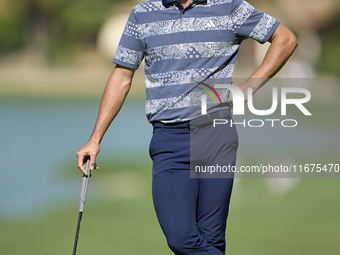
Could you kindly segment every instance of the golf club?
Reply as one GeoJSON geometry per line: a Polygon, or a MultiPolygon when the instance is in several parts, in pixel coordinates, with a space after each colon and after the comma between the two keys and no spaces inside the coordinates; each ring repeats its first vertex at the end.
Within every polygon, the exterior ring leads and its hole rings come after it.
{"type": "Polygon", "coordinates": [[[83,174],[81,190],[80,198],[79,213],[77,227],[74,245],[73,251],[73,255],[77,254],[76,253],[77,246],[79,235],[81,221],[84,208],[87,190],[90,174],[90,169],[89,165],[90,163],[90,159],[88,158],[85,165],[85,169],[87,173],[87,177],[85,174],[83,174]]]}

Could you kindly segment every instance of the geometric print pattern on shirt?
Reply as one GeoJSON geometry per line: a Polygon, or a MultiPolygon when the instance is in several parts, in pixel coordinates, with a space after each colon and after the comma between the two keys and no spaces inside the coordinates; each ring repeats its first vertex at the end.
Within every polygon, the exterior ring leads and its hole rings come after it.
{"type": "MultiPolygon", "coordinates": [[[[192,80],[203,79],[215,70],[215,68],[209,68],[205,69],[204,68],[200,69],[180,70],[147,75],[145,76],[146,88],[152,88],[164,86],[174,85],[191,84],[192,80]]],[[[233,73],[234,65],[230,65],[225,68],[211,77],[215,79],[224,79],[231,78],[233,73]]]]}
{"type": "MultiPolygon", "coordinates": [[[[177,7],[173,6],[166,8],[163,6],[162,2],[155,2],[147,1],[149,2],[144,2],[137,6],[136,7],[135,9],[136,13],[143,13],[147,12],[160,10],[164,11],[174,9],[177,7]]],[[[230,3],[233,1],[231,0],[211,0],[205,5],[201,5],[198,7],[210,7],[214,5],[218,5],[223,4],[230,3]]]]}
{"type": "MultiPolygon", "coordinates": [[[[193,1],[186,9],[182,10],[175,5],[164,6],[161,0],[151,0],[139,4],[134,7],[127,22],[116,53],[113,59],[114,63],[130,68],[137,69],[144,57],[145,59],[146,110],[148,119],[151,123],[156,121],[169,122],[179,122],[190,119],[190,101],[192,105],[196,100],[189,100],[190,83],[194,79],[203,79],[207,77],[223,64],[227,66],[211,78],[231,80],[239,47],[243,40],[251,38],[263,44],[268,40],[279,24],[277,20],[267,14],[257,10],[245,0],[207,0],[193,1]]],[[[223,96],[228,93],[220,90],[223,107],[228,108],[228,98],[223,96]]],[[[200,89],[198,92],[193,91],[194,95],[205,93],[200,89]]]]}
{"type": "Polygon", "coordinates": [[[186,18],[162,21],[153,22],[140,24],[136,24],[132,22],[128,22],[126,27],[123,33],[129,36],[136,36],[136,38],[142,40],[147,37],[158,35],[171,34],[181,32],[198,31],[221,30],[230,30],[234,31],[242,25],[251,14],[255,8],[245,1],[237,10],[232,16],[227,15],[225,16],[217,16],[194,18],[186,18]]]}

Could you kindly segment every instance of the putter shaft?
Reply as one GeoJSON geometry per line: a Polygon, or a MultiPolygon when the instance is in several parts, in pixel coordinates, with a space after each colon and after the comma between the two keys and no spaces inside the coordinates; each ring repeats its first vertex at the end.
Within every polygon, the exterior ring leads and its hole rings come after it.
{"type": "Polygon", "coordinates": [[[73,255],[77,254],[76,253],[77,245],[79,236],[81,221],[84,208],[85,204],[87,190],[90,174],[90,170],[89,166],[90,160],[88,159],[85,165],[85,169],[88,174],[87,177],[84,173],[82,180],[81,192],[80,196],[79,213],[77,227],[74,245],[73,251],[73,255]]]}

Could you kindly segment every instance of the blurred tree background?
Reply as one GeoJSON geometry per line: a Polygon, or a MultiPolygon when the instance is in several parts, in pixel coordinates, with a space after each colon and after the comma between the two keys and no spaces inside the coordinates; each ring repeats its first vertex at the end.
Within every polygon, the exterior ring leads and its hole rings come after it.
{"type": "MultiPolygon", "coordinates": [[[[94,49],[97,43],[99,31],[108,18],[117,14],[121,9],[122,1],[113,0],[14,0],[0,0],[0,56],[4,57],[22,50],[36,50],[43,54],[47,64],[57,63],[61,60],[69,60],[86,49],[94,49]]],[[[268,11],[274,16],[276,16],[291,28],[298,36],[308,31],[313,33],[322,45],[321,51],[317,60],[309,60],[317,72],[322,75],[339,77],[340,73],[340,66],[338,59],[340,52],[338,45],[340,30],[340,12],[339,1],[335,0],[318,1],[314,0],[291,1],[275,0],[249,0],[250,3],[263,10],[268,11]]],[[[141,1],[125,0],[123,5],[131,6],[141,1]]],[[[312,48],[309,53],[311,55],[315,54],[312,48]]]]}
{"type": "Polygon", "coordinates": [[[93,47],[96,43],[98,32],[101,26],[104,22],[113,12],[119,1],[115,0],[74,0],[72,1],[66,0],[0,0],[0,50],[2,55],[10,54],[17,50],[31,48],[39,49],[44,51],[48,60],[52,63],[58,55],[68,55],[76,52],[80,48],[93,47]]]}

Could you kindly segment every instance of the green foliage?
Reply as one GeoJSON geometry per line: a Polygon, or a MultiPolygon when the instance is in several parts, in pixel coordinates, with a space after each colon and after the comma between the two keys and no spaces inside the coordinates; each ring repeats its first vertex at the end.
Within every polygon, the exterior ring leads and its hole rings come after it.
{"type": "Polygon", "coordinates": [[[340,18],[338,17],[336,21],[331,25],[333,26],[328,27],[320,32],[323,48],[322,46],[322,51],[321,58],[318,64],[317,68],[320,73],[327,75],[331,75],[335,77],[340,77],[340,61],[339,63],[340,53],[339,43],[340,39],[340,18]]]}
{"type": "Polygon", "coordinates": [[[24,44],[24,33],[23,22],[22,18],[21,18],[17,16],[13,16],[9,17],[1,17],[0,20],[0,53],[2,53],[14,50],[19,48],[23,46],[24,44]]]}
{"type": "MultiPolygon", "coordinates": [[[[98,31],[103,23],[114,10],[115,7],[123,2],[116,0],[74,0],[70,1],[64,0],[51,0],[47,1],[41,0],[18,0],[14,1],[4,0],[9,10],[3,18],[0,12],[0,33],[1,37],[0,44],[0,51],[5,52],[9,52],[25,46],[32,46],[47,50],[51,56],[55,56],[63,52],[68,53],[76,48],[91,46],[95,44],[98,31]],[[41,40],[35,37],[42,36],[48,40],[41,40]]],[[[125,4],[130,1],[124,1],[125,4]]]]}
{"type": "Polygon", "coordinates": [[[59,26],[60,31],[63,36],[68,36],[64,39],[78,43],[91,42],[93,41],[101,25],[107,17],[113,5],[114,1],[101,0],[97,1],[87,0],[77,0],[68,2],[60,11],[60,15],[53,21],[55,25],[59,26]]]}

